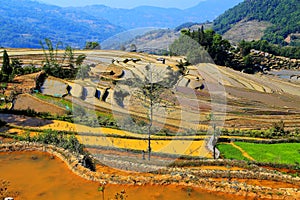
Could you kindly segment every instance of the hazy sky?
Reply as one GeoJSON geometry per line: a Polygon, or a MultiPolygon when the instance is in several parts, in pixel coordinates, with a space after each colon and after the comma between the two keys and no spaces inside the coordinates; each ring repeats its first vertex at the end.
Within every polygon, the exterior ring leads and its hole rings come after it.
{"type": "Polygon", "coordinates": [[[163,7],[187,8],[197,5],[200,1],[205,1],[203,0],[38,0],[38,1],[60,6],[80,6],[96,4],[105,5],[116,8],[133,8],[139,6],[145,5],[163,7]]]}

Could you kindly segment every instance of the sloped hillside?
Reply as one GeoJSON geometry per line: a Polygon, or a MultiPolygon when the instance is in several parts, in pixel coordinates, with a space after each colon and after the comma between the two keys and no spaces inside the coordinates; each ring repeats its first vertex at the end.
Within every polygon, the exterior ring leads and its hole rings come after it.
{"type": "Polygon", "coordinates": [[[214,21],[214,29],[219,33],[223,34],[230,30],[233,26],[242,21],[251,21],[255,20],[268,22],[273,25],[266,29],[262,38],[270,42],[278,44],[285,44],[284,40],[289,34],[294,33],[300,32],[300,0],[246,0],[235,7],[230,9],[220,16],[214,21]]]}
{"type": "Polygon", "coordinates": [[[172,8],[172,4],[170,4],[169,8],[164,8],[149,6],[142,6],[131,9],[123,9],[111,8],[106,6],[100,5],[95,5],[77,8],[69,8],[86,12],[96,17],[104,18],[115,24],[119,25],[127,29],[133,29],[137,28],[146,27],[173,28],[183,23],[188,22],[200,22],[211,21],[230,8],[242,1],[243,0],[212,0],[200,1],[196,6],[186,9],[180,9],[172,8]]]}

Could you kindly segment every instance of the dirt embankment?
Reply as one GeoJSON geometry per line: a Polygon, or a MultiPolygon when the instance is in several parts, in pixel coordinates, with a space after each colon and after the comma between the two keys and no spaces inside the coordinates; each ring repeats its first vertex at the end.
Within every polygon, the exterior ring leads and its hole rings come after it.
{"type": "Polygon", "coordinates": [[[67,113],[68,112],[64,109],[60,107],[41,100],[29,94],[20,94],[22,95],[18,95],[14,103],[14,105],[13,109],[18,110],[22,110],[31,109],[37,112],[48,112],[52,114],[63,115],[67,113]]]}

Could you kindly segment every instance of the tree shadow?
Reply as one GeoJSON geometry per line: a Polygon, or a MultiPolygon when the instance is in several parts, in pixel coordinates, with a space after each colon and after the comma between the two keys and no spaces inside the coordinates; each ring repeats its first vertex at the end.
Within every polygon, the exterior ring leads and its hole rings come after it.
{"type": "Polygon", "coordinates": [[[53,123],[53,121],[52,120],[40,119],[42,118],[29,117],[21,115],[8,114],[0,113],[0,118],[1,120],[13,125],[26,127],[27,126],[34,127],[38,127],[48,125],[53,123]]]}

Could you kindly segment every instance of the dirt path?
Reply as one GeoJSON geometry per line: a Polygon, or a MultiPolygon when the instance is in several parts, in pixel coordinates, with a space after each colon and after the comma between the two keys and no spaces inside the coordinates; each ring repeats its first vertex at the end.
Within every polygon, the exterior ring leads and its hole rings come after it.
{"type": "Polygon", "coordinates": [[[248,159],[252,161],[255,161],[255,159],[251,157],[248,153],[243,150],[243,149],[232,142],[230,144],[237,149],[242,152],[242,155],[248,159]]]}

